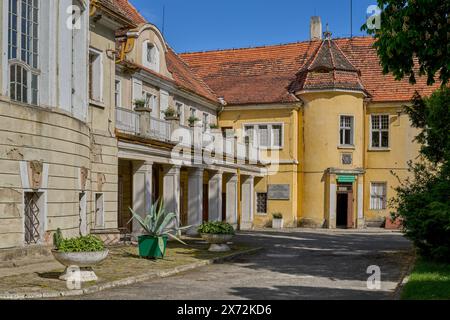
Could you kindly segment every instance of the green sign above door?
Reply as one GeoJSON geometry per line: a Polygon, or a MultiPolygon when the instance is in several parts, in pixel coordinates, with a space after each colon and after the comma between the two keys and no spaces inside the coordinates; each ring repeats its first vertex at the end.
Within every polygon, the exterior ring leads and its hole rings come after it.
{"type": "Polygon", "coordinates": [[[356,180],[356,176],[350,175],[340,175],[337,177],[337,181],[341,183],[352,183],[356,180]]]}

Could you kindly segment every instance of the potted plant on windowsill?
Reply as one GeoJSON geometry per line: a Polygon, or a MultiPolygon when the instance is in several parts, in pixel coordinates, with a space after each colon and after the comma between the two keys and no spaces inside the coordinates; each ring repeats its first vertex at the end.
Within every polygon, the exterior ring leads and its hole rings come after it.
{"type": "Polygon", "coordinates": [[[107,258],[109,251],[105,247],[103,242],[95,236],[91,235],[77,237],[79,238],[64,239],[60,230],[59,227],[53,237],[54,249],[51,251],[55,259],[66,267],[65,271],[59,278],[66,281],[74,274],[69,268],[75,266],[79,268],[80,282],[84,282],[97,281],[98,279],[92,268],[107,258]]]}
{"type": "Polygon", "coordinates": [[[280,213],[273,213],[272,216],[273,217],[272,224],[272,228],[275,229],[283,229],[284,219],[283,220],[283,215],[280,213]]]}
{"type": "Polygon", "coordinates": [[[214,252],[225,252],[231,250],[227,243],[235,236],[235,231],[232,225],[228,223],[222,222],[205,222],[198,228],[198,232],[204,240],[210,244],[209,251],[214,252]]]}
{"type": "Polygon", "coordinates": [[[145,99],[137,99],[135,100],[134,101],[135,111],[140,111],[144,110],[147,111],[151,111],[151,109],[146,106],[147,104],[145,99]]]}
{"type": "Polygon", "coordinates": [[[163,110],[164,117],[165,115],[165,120],[169,121],[172,120],[179,120],[179,115],[176,110],[172,107],[170,107],[164,111],[163,110]]]}
{"type": "Polygon", "coordinates": [[[197,125],[195,124],[201,120],[199,119],[198,118],[194,116],[190,116],[188,120],[188,122],[190,127],[195,127],[193,126],[197,125]]]}
{"type": "Polygon", "coordinates": [[[152,204],[149,213],[144,218],[135,212],[130,207],[130,210],[133,216],[130,221],[135,220],[139,223],[145,233],[138,237],[138,245],[140,257],[154,259],[162,259],[165,255],[167,245],[167,241],[169,237],[185,245],[187,244],[176,236],[181,230],[190,228],[190,226],[179,228],[176,225],[177,221],[177,217],[175,213],[166,213],[163,201],[158,200],[156,203],[152,204]]]}

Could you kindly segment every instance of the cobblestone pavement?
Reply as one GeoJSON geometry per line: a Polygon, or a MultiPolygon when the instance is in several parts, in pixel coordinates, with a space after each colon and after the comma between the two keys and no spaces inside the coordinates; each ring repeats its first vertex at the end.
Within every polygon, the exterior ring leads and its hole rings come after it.
{"type": "Polygon", "coordinates": [[[177,299],[181,300],[202,299],[262,299],[266,300],[291,299],[393,299],[395,290],[411,260],[412,254],[412,244],[397,233],[370,231],[366,232],[332,231],[293,230],[284,232],[262,231],[241,233],[236,241],[266,248],[255,255],[242,257],[231,262],[207,266],[169,278],[153,280],[126,287],[118,288],[83,297],[79,299],[177,299]],[[367,286],[367,268],[374,265],[381,268],[381,290],[370,290],[367,286]]]}

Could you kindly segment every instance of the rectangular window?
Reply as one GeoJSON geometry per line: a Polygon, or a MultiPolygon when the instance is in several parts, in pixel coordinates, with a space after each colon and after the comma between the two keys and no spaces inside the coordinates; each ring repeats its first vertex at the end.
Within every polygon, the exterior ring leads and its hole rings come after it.
{"type": "Polygon", "coordinates": [[[44,193],[40,192],[24,192],[24,229],[25,233],[24,238],[26,244],[38,244],[44,235],[45,227],[45,200],[44,193]]]}
{"type": "Polygon", "coordinates": [[[8,58],[10,62],[9,76],[10,80],[10,96],[11,100],[36,105],[38,104],[38,56],[39,8],[39,0],[9,0],[8,21],[8,58]]]}
{"type": "Polygon", "coordinates": [[[256,146],[257,145],[260,147],[271,149],[279,149],[283,147],[283,124],[257,124],[253,125],[244,125],[244,139],[246,143],[250,143],[256,146]]]}
{"type": "Polygon", "coordinates": [[[371,148],[389,148],[389,115],[371,115],[371,148]]]}
{"type": "Polygon", "coordinates": [[[203,124],[203,132],[206,132],[208,130],[209,120],[209,114],[205,113],[203,113],[202,126],[203,124]]]}
{"type": "Polygon", "coordinates": [[[340,119],[340,145],[343,146],[353,146],[354,142],[353,143],[354,137],[353,139],[354,123],[354,117],[352,116],[341,116],[340,119]]]}
{"type": "Polygon", "coordinates": [[[184,106],[184,104],[180,102],[176,102],[175,104],[176,106],[176,110],[178,115],[180,119],[180,124],[183,125],[185,124],[184,106]]]}
{"type": "Polygon", "coordinates": [[[89,98],[94,101],[98,102],[102,102],[103,98],[102,95],[103,73],[102,61],[102,57],[101,53],[96,51],[90,50],[89,55],[89,98]]]}
{"type": "Polygon", "coordinates": [[[104,228],[105,219],[104,218],[104,197],[103,193],[96,193],[95,196],[95,222],[96,228],[104,228]]]}
{"type": "Polygon", "coordinates": [[[120,108],[121,106],[121,81],[119,80],[115,80],[115,106],[116,108],[120,108]]]}
{"type": "Polygon", "coordinates": [[[260,214],[267,214],[267,193],[257,193],[257,213],[260,214]]]}
{"type": "Polygon", "coordinates": [[[387,183],[383,182],[384,183],[371,183],[371,190],[370,209],[373,210],[382,210],[386,209],[387,205],[387,183]]]}
{"type": "Polygon", "coordinates": [[[82,236],[88,235],[87,234],[87,197],[86,192],[83,192],[79,193],[79,230],[82,236]]]}
{"type": "Polygon", "coordinates": [[[149,108],[153,110],[155,107],[156,109],[157,100],[157,96],[149,92],[143,91],[142,95],[145,99],[145,104],[146,108],[149,108]]]}

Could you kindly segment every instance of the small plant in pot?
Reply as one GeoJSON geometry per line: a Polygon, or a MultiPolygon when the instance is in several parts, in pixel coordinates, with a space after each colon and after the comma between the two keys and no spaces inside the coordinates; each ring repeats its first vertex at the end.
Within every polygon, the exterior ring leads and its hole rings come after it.
{"type": "Polygon", "coordinates": [[[100,239],[93,235],[83,236],[76,238],[64,239],[61,230],[58,228],[56,232],[53,236],[54,249],[51,251],[55,259],[66,267],[65,271],[59,278],[66,281],[75,276],[81,282],[97,281],[98,279],[92,268],[94,266],[105,260],[108,255],[109,251],[105,248],[104,244],[100,239]],[[73,269],[77,266],[77,270],[73,269]],[[75,275],[74,271],[78,271],[75,275]]]}
{"type": "Polygon", "coordinates": [[[166,120],[177,120],[179,119],[179,115],[176,110],[172,107],[170,107],[163,111],[163,115],[164,114],[166,120]]]}
{"type": "Polygon", "coordinates": [[[280,213],[273,213],[272,216],[273,217],[272,224],[272,228],[275,229],[283,229],[284,219],[283,220],[283,215],[280,213]]]}
{"type": "Polygon", "coordinates": [[[167,241],[169,237],[185,245],[187,244],[184,242],[175,235],[181,230],[190,228],[190,226],[179,228],[175,226],[177,223],[177,217],[175,213],[166,213],[163,201],[158,200],[151,206],[150,211],[145,217],[142,217],[130,208],[133,217],[130,221],[130,223],[133,219],[139,223],[145,233],[138,237],[138,244],[140,257],[151,259],[160,259],[164,258],[167,245],[167,241]]]}
{"type": "Polygon", "coordinates": [[[188,119],[188,122],[191,127],[195,126],[196,123],[200,121],[200,119],[194,116],[190,116],[188,119]]]}
{"type": "Polygon", "coordinates": [[[227,243],[235,236],[235,231],[232,225],[228,223],[222,222],[205,222],[198,228],[198,232],[204,240],[208,242],[210,245],[209,251],[216,252],[225,252],[231,250],[227,243]]]}
{"type": "Polygon", "coordinates": [[[144,99],[138,99],[134,100],[134,102],[135,108],[140,109],[142,109],[146,107],[146,100],[144,99]]]}

